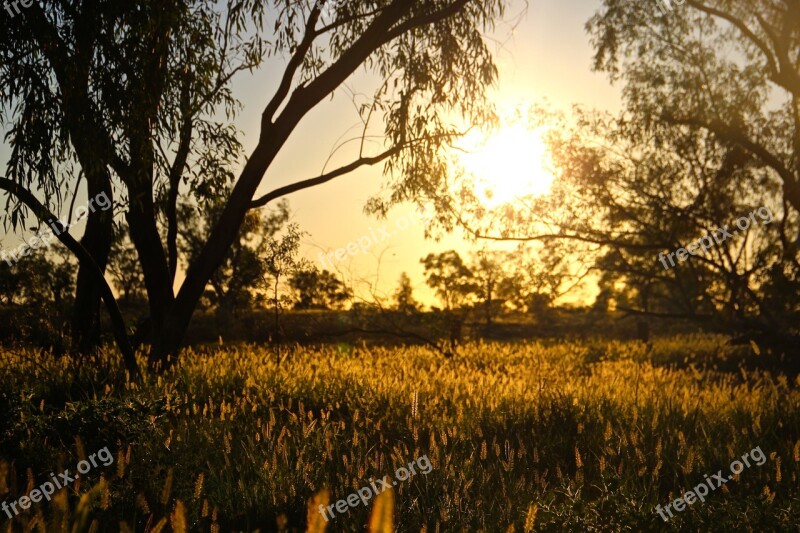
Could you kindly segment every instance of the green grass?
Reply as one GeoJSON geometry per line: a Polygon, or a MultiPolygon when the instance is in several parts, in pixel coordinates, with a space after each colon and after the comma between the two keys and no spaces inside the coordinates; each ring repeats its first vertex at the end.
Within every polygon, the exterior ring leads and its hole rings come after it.
{"type": "MultiPolygon", "coordinates": [[[[327,488],[333,502],[421,456],[428,455],[434,470],[398,485],[395,496],[395,526],[398,531],[781,531],[795,531],[800,520],[797,477],[800,472],[800,396],[798,379],[736,366],[746,355],[709,336],[657,340],[649,352],[641,343],[489,343],[469,345],[451,360],[423,348],[388,349],[345,346],[294,350],[279,367],[266,348],[240,346],[185,352],[182,364],[163,376],[148,376],[142,385],[129,384],[108,355],[84,363],[10,353],[0,361],[0,410],[8,414],[0,424],[0,498],[10,502],[46,480],[46,473],[74,467],[81,455],[109,445],[118,460],[103,472],[104,486],[84,509],[97,531],[118,530],[122,521],[133,531],[143,531],[185,507],[188,529],[199,531],[305,531],[309,500],[327,488]],[[740,476],[665,524],[654,511],[655,505],[668,503],[758,445],[768,455],[765,465],[748,467],[740,476]],[[714,370],[717,361],[733,371],[714,370]]],[[[99,480],[100,470],[93,470],[75,493],[65,493],[58,504],[38,505],[14,521],[18,528],[37,520],[55,531],[74,519],[78,498],[99,480]]],[[[327,531],[363,531],[372,509],[359,506],[329,522],[327,531]]]]}

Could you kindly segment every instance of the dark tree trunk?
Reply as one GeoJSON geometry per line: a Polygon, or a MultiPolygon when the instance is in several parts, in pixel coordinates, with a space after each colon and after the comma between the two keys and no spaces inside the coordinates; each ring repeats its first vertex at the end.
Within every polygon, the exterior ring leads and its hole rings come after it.
{"type": "MultiPolygon", "coordinates": [[[[293,125],[281,131],[276,128],[268,127],[275,133],[274,137],[262,134],[262,140],[247,163],[231,194],[229,201],[198,258],[189,269],[180,291],[160,325],[156,325],[150,356],[150,367],[164,366],[170,356],[177,356],[197,304],[210,278],[222,262],[237,237],[254,195],[264,174],[285,140],[292,131],[293,125]],[[273,138],[274,142],[264,141],[269,137],[273,138]]],[[[153,298],[149,294],[151,303],[153,298]]]]}
{"type": "MultiPolygon", "coordinates": [[[[75,301],[71,320],[73,349],[81,353],[90,353],[98,346],[100,339],[101,284],[93,270],[85,264],[80,264],[76,284],[75,301]]],[[[89,214],[86,230],[81,243],[90,255],[101,272],[105,273],[110,253],[113,236],[113,210],[103,211],[98,208],[89,214]]],[[[104,193],[109,199],[113,198],[109,180],[90,180],[88,189],[90,200],[104,193]]]]}

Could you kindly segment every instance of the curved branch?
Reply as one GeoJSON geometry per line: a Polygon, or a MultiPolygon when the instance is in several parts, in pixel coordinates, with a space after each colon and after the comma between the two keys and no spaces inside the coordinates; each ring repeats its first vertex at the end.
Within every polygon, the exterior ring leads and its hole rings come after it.
{"type": "MultiPolygon", "coordinates": [[[[89,268],[100,284],[101,294],[111,318],[115,339],[122,354],[124,363],[132,378],[136,379],[140,377],[140,371],[126,331],[124,320],[112,291],[102,272],[86,249],[72,236],[65,230],[55,235],[78,259],[85,266],[89,268]]],[[[5,191],[15,196],[29,208],[33,211],[40,220],[50,226],[57,223],[63,226],[59,220],[28,190],[8,178],[0,177],[0,189],[5,191]]]]}
{"type": "Polygon", "coordinates": [[[779,69],[772,52],[766,42],[759,38],[747,25],[744,21],[727,12],[714,8],[696,0],[688,0],[687,4],[711,16],[723,19],[735,27],[762,52],[768,64],[768,66],[774,78],[779,77],[779,69]]]}
{"type": "Polygon", "coordinates": [[[253,209],[263,207],[273,200],[292,193],[326,183],[336,178],[349,173],[363,166],[370,166],[379,163],[400,152],[405,147],[401,145],[392,148],[378,155],[370,157],[362,157],[349,164],[315,178],[308,179],[278,188],[250,203],[249,209],[253,209]]]}
{"type": "Polygon", "coordinates": [[[703,128],[715,134],[722,139],[737,144],[754,155],[766,165],[776,171],[783,181],[784,196],[795,209],[800,212],[800,181],[784,163],[766,147],[750,138],[746,133],[731,126],[718,119],[709,121],[692,118],[680,118],[669,116],[663,117],[668,123],[703,128]]]}

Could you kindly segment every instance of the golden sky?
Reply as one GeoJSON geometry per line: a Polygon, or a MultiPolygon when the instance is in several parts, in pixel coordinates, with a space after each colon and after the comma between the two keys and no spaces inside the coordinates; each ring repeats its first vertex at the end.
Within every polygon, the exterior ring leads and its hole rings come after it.
{"type": "MultiPolygon", "coordinates": [[[[296,221],[312,236],[305,241],[304,255],[319,265],[319,252],[331,252],[374,234],[380,239],[366,254],[359,252],[335,264],[348,279],[357,282],[362,296],[367,299],[370,285],[377,287],[378,294],[391,294],[401,273],[406,270],[411,277],[419,298],[429,303],[432,295],[425,285],[419,260],[430,252],[465,248],[464,241],[455,235],[438,243],[424,240],[422,224],[400,232],[410,210],[407,206],[395,208],[384,221],[365,216],[362,211],[366,200],[380,190],[381,168],[362,170],[328,184],[292,195],[289,199],[296,221]],[[392,236],[388,238],[378,230],[385,224],[392,236]]],[[[567,108],[574,104],[612,111],[618,110],[620,105],[619,91],[603,76],[591,72],[592,50],[583,26],[600,6],[599,0],[533,0],[525,17],[512,35],[501,25],[496,36],[503,44],[495,50],[500,76],[494,95],[498,108],[507,109],[519,105],[546,101],[556,108],[567,108]]],[[[298,129],[264,180],[263,192],[283,184],[318,175],[337,139],[359,120],[349,96],[340,90],[332,101],[325,102],[298,129]]],[[[239,125],[245,132],[245,146],[251,149],[257,140],[259,113],[271,92],[270,75],[263,70],[249,79],[239,79],[235,89],[246,106],[239,125]]],[[[359,79],[355,79],[348,85],[357,91],[359,79]]]]}

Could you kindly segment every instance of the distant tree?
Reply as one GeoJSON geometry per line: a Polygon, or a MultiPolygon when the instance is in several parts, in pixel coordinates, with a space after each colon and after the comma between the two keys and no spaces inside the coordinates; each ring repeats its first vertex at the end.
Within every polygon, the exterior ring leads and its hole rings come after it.
{"type": "Polygon", "coordinates": [[[480,305],[486,326],[491,325],[495,316],[500,312],[501,307],[496,300],[498,288],[503,282],[506,276],[503,267],[502,253],[492,253],[485,250],[478,253],[473,257],[471,271],[475,278],[478,285],[478,289],[477,293],[480,300],[480,305]]]}
{"type": "Polygon", "coordinates": [[[7,304],[13,306],[16,334],[32,343],[61,353],[69,347],[70,325],[69,314],[74,304],[73,293],[75,285],[76,267],[74,260],[69,256],[63,256],[49,250],[35,252],[21,258],[12,267],[6,264],[0,265],[0,295],[7,304]]]}
{"type": "Polygon", "coordinates": [[[76,266],[69,256],[63,257],[53,252],[39,252],[22,257],[10,270],[11,276],[18,280],[15,287],[17,302],[37,309],[54,308],[66,313],[70,308],[73,302],[73,296],[71,292],[74,288],[76,266]]]}
{"type": "MultiPolygon", "coordinates": [[[[277,235],[289,220],[289,208],[287,202],[281,202],[275,209],[262,213],[252,212],[248,214],[242,227],[239,239],[233,243],[225,259],[218,269],[211,277],[206,295],[209,305],[214,306],[221,317],[233,317],[240,311],[250,309],[256,302],[270,263],[264,260],[265,256],[269,257],[275,252],[277,235]]],[[[189,263],[201,252],[224,205],[225,194],[217,199],[213,199],[198,206],[186,205],[181,206],[180,215],[182,230],[182,250],[189,263]]]]}
{"type": "Polygon", "coordinates": [[[73,304],[71,292],[75,285],[75,265],[69,256],[64,257],[52,251],[39,251],[19,258],[18,262],[11,266],[6,263],[0,264],[0,295],[8,305],[18,304],[28,306],[35,309],[56,308],[63,312],[67,312],[73,304]]]}
{"type": "Polygon", "coordinates": [[[0,264],[0,296],[6,305],[23,305],[36,309],[57,309],[61,312],[65,313],[70,309],[73,302],[70,292],[74,287],[75,279],[75,264],[70,260],[69,256],[63,257],[51,251],[34,253],[26,256],[20,257],[18,262],[11,266],[4,262],[0,264]]]}
{"type": "Polygon", "coordinates": [[[120,302],[127,304],[146,301],[146,294],[145,281],[134,246],[129,236],[127,226],[118,226],[115,231],[114,240],[112,244],[108,267],[108,271],[115,286],[121,295],[120,302]]]}
{"type": "Polygon", "coordinates": [[[14,305],[18,296],[20,293],[23,276],[14,265],[10,265],[4,261],[0,261],[0,298],[5,305],[14,305]]]}
{"type": "Polygon", "coordinates": [[[472,304],[479,293],[480,288],[473,274],[456,251],[452,250],[439,254],[430,254],[421,260],[425,270],[426,282],[436,293],[442,302],[445,310],[450,311],[461,309],[472,304]]]}
{"type": "Polygon", "coordinates": [[[269,296],[269,301],[273,310],[274,321],[275,341],[280,343],[282,335],[280,323],[280,316],[283,309],[292,303],[291,298],[286,292],[285,286],[292,276],[301,271],[308,269],[308,263],[298,257],[299,253],[300,241],[303,235],[297,224],[293,223],[288,225],[282,235],[271,238],[266,243],[265,252],[260,256],[263,267],[262,286],[269,296]]]}
{"type": "Polygon", "coordinates": [[[447,353],[451,355],[455,352],[463,337],[463,328],[480,291],[480,287],[470,270],[456,251],[452,250],[439,254],[430,254],[421,261],[425,269],[426,283],[435,290],[437,295],[444,305],[444,318],[447,327],[449,340],[449,349],[447,353]]]}
{"type": "Polygon", "coordinates": [[[352,297],[351,293],[341,281],[333,273],[326,270],[319,270],[314,268],[297,271],[293,275],[290,282],[293,295],[294,308],[298,310],[307,310],[316,309],[320,310],[341,309],[346,302],[352,297]]]}
{"type": "Polygon", "coordinates": [[[406,272],[403,272],[400,277],[397,289],[394,294],[394,302],[397,310],[404,313],[413,313],[419,310],[420,304],[413,298],[413,289],[410,278],[406,272]]]}
{"type": "Polygon", "coordinates": [[[561,242],[554,242],[546,247],[521,246],[514,252],[502,254],[505,274],[499,281],[496,293],[508,307],[528,313],[538,318],[544,318],[556,299],[574,289],[579,283],[586,270],[574,272],[576,264],[569,243],[561,242]]]}

